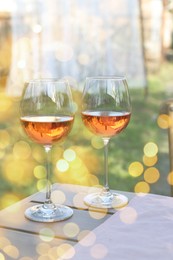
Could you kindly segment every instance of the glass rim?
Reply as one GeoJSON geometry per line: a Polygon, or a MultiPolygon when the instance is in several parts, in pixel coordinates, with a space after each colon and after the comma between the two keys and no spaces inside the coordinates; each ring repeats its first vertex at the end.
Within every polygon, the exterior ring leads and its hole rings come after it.
{"type": "Polygon", "coordinates": [[[124,75],[117,76],[111,75],[113,76],[109,75],[103,75],[99,76],[100,75],[96,76],[90,76],[86,77],[86,80],[92,79],[90,80],[94,79],[92,80],[96,79],[95,80],[99,79],[97,80],[111,79],[120,80],[118,79],[125,80],[126,80],[126,76],[124,75]]]}
{"type": "Polygon", "coordinates": [[[69,85],[69,83],[68,79],[63,78],[57,79],[59,78],[34,78],[36,79],[32,79],[25,82],[25,84],[28,84],[38,82],[38,83],[41,82],[39,83],[47,82],[60,83],[67,82],[69,85]]]}

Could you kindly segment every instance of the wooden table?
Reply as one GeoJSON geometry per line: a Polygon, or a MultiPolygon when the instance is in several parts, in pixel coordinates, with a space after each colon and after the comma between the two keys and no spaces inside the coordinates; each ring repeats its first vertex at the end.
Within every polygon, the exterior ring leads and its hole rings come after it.
{"type": "MultiPolygon", "coordinates": [[[[62,185],[55,184],[53,187],[53,197],[64,204],[73,208],[74,212],[73,216],[67,220],[59,222],[49,223],[41,223],[30,221],[24,217],[24,213],[25,209],[37,203],[43,203],[45,196],[45,194],[41,192],[35,194],[5,209],[0,212],[0,250],[1,248],[0,258],[1,260],[1,254],[4,255],[5,259],[16,259],[27,260],[36,259],[40,260],[59,259],[63,259],[61,256],[66,248],[73,246],[80,241],[81,238],[85,236],[88,232],[93,230],[101,224],[117,211],[113,209],[108,210],[108,211],[89,208],[83,203],[83,197],[91,191],[91,188],[81,186],[61,184],[62,185]]],[[[120,192],[127,196],[131,200],[135,194],[125,192],[120,192]]],[[[67,256],[65,259],[69,259],[67,256]]]]}
{"type": "Polygon", "coordinates": [[[64,260],[68,259],[75,260],[95,260],[99,259],[104,260],[155,260],[173,260],[173,198],[165,196],[150,194],[140,194],[121,192],[129,198],[129,204],[120,210],[111,209],[107,211],[87,207],[83,202],[83,198],[87,193],[92,191],[92,188],[72,185],[62,185],[54,184],[52,195],[54,202],[60,202],[73,208],[74,212],[73,216],[67,220],[59,222],[49,223],[42,223],[30,221],[24,217],[24,212],[26,208],[37,203],[42,203],[45,197],[44,193],[39,192],[5,209],[0,212],[0,260],[9,260],[13,259],[26,260],[64,260]]]}

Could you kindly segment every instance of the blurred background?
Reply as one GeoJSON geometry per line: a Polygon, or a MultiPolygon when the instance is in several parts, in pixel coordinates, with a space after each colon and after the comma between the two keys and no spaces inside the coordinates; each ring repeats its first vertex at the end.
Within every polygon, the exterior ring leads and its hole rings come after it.
{"type": "Polygon", "coordinates": [[[69,81],[73,91],[76,113],[75,123],[72,131],[64,143],[55,145],[52,150],[52,158],[49,162],[52,166],[52,182],[71,183],[82,185],[95,186],[103,184],[103,144],[100,139],[87,131],[80,118],[80,108],[81,94],[86,76],[103,75],[126,75],[130,90],[133,110],[131,122],[125,131],[111,140],[109,147],[109,169],[110,187],[113,189],[136,192],[148,192],[171,196],[172,179],[169,136],[168,134],[173,126],[173,121],[168,113],[167,107],[173,97],[173,1],[163,0],[58,0],[0,0],[0,209],[44,188],[46,175],[45,156],[43,148],[29,140],[24,133],[20,124],[19,104],[24,83],[30,79],[41,77],[66,77],[69,81]]]}

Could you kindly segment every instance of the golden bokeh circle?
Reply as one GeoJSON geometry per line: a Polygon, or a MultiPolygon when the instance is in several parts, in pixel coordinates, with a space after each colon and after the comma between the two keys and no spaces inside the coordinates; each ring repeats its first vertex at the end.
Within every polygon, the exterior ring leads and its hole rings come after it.
{"type": "Polygon", "coordinates": [[[15,259],[17,259],[19,256],[19,252],[18,248],[13,245],[7,245],[3,250],[7,255],[15,259]]]}
{"type": "Polygon", "coordinates": [[[173,122],[170,116],[166,114],[162,114],[158,116],[157,121],[158,126],[163,129],[166,129],[172,126],[173,124],[173,122]]]}
{"type": "Polygon", "coordinates": [[[83,246],[87,247],[91,246],[95,243],[96,239],[96,236],[94,232],[89,230],[84,230],[80,232],[78,236],[79,243],[83,246]]]}
{"type": "Polygon", "coordinates": [[[120,211],[120,215],[119,215],[122,222],[126,224],[132,224],[136,221],[137,217],[137,213],[135,209],[129,206],[126,207],[121,209],[120,211]]]}
{"type": "Polygon", "coordinates": [[[11,243],[9,239],[4,236],[1,236],[0,239],[0,249],[2,249],[8,245],[12,244],[11,243]]]}
{"type": "Polygon", "coordinates": [[[102,149],[104,146],[103,140],[99,137],[97,136],[93,136],[91,139],[91,145],[96,149],[102,149]]]}
{"type": "Polygon", "coordinates": [[[150,189],[150,188],[149,184],[144,181],[140,181],[142,182],[139,182],[136,184],[134,189],[135,193],[145,193],[143,194],[148,193],[149,193],[150,189]]]}
{"type": "Polygon", "coordinates": [[[153,167],[149,167],[151,168],[146,169],[144,173],[144,180],[149,183],[151,184],[157,182],[159,180],[160,176],[160,174],[157,168],[153,167]]]}
{"type": "Polygon", "coordinates": [[[63,231],[64,233],[67,237],[72,238],[78,235],[79,231],[80,231],[79,226],[75,223],[72,222],[65,224],[63,228],[63,231]]]}
{"type": "Polygon", "coordinates": [[[57,248],[59,244],[59,242],[55,245],[57,246],[50,247],[50,248],[47,253],[47,254],[50,258],[51,260],[55,259],[59,260],[61,259],[57,258],[58,256],[57,252],[57,248]]]}
{"type": "Polygon", "coordinates": [[[167,182],[170,184],[168,185],[173,185],[173,172],[170,172],[167,177],[167,182]]]}
{"type": "Polygon", "coordinates": [[[97,220],[102,219],[107,215],[108,209],[105,208],[104,210],[104,208],[100,210],[93,210],[93,208],[89,208],[89,212],[88,210],[90,217],[92,217],[94,219],[99,219],[97,220]]]}
{"type": "Polygon", "coordinates": [[[53,240],[55,235],[54,231],[52,229],[48,228],[42,228],[39,232],[39,236],[42,241],[49,242],[53,240]]]}
{"type": "Polygon", "coordinates": [[[60,246],[58,246],[57,250],[57,254],[59,258],[64,260],[69,259],[71,259],[75,254],[75,250],[73,246],[67,243],[65,243],[61,244],[60,246]]]}
{"type": "Polygon", "coordinates": [[[37,165],[34,169],[34,175],[37,179],[41,179],[46,178],[46,168],[42,165],[37,165]]]}
{"type": "Polygon", "coordinates": [[[16,142],[13,148],[13,153],[16,158],[19,158],[24,160],[30,157],[31,153],[31,149],[29,144],[27,142],[23,141],[18,141],[20,142],[16,142]]]}
{"type": "Polygon", "coordinates": [[[43,243],[39,243],[36,247],[36,250],[39,255],[43,255],[47,253],[50,248],[50,245],[47,243],[41,242],[43,243]]]}
{"type": "Polygon", "coordinates": [[[66,200],[66,197],[64,192],[59,190],[54,190],[54,192],[53,190],[51,194],[51,198],[53,202],[53,203],[58,204],[64,204],[66,200]]]}
{"type": "Polygon", "coordinates": [[[158,152],[158,148],[157,144],[156,144],[153,142],[148,142],[144,147],[144,155],[148,157],[152,157],[156,156],[156,155],[158,152]]]}
{"type": "Polygon", "coordinates": [[[84,203],[84,198],[86,195],[86,193],[78,192],[80,193],[75,194],[73,198],[73,204],[75,207],[80,209],[81,208],[85,208],[86,207],[84,203]]]}
{"type": "Polygon", "coordinates": [[[143,157],[143,161],[144,165],[149,166],[149,167],[152,166],[156,164],[158,160],[158,156],[156,155],[152,157],[147,157],[145,154],[143,157]]]}
{"type": "Polygon", "coordinates": [[[47,179],[39,179],[36,184],[37,190],[40,191],[41,191],[46,188],[47,183],[47,179]]]}
{"type": "Polygon", "coordinates": [[[144,169],[143,165],[142,164],[142,163],[135,161],[136,162],[132,162],[129,167],[128,170],[129,174],[134,177],[138,177],[139,176],[143,173],[144,169]]]}
{"type": "Polygon", "coordinates": [[[91,246],[90,252],[91,256],[96,259],[104,259],[108,253],[108,250],[105,245],[101,244],[95,244],[92,248],[91,246]]]}

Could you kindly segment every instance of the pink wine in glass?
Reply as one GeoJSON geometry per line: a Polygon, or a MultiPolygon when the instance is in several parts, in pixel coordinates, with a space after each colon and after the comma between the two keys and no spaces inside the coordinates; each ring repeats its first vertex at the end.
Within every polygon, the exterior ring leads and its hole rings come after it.
{"type": "Polygon", "coordinates": [[[28,136],[38,143],[45,145],[49,145],[55,142],[62,141],[69,133],[72,127],[73,123],[74,120],[72,116],[23,116],[25,117],[21,117],[21,122],[24,129],[28,136]]]}
{"type": "Polygon", "coordinates": [[[97,135],[104,137],[111,137],[121,132],[128,124],[130,120],[131,113],[127,112],[123,112],[103,111],[85,111],[83,112],[82,113],[82,119],[86,127],[92,132],[97,135]]]}

